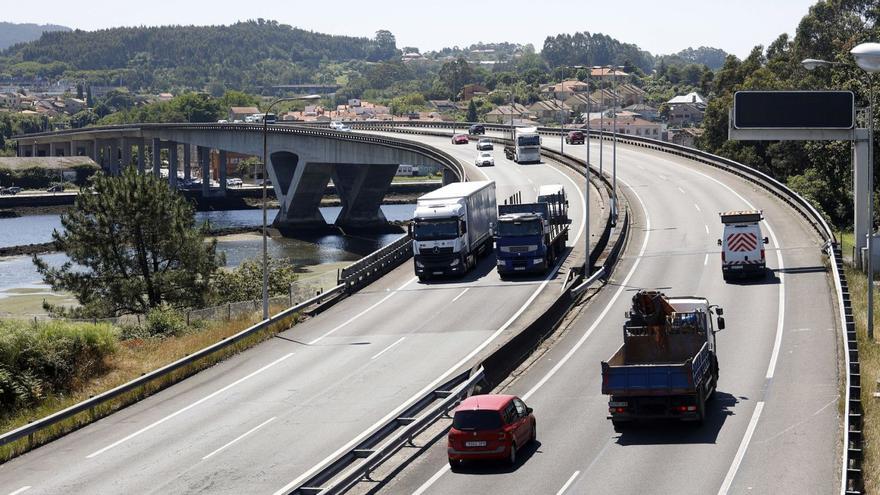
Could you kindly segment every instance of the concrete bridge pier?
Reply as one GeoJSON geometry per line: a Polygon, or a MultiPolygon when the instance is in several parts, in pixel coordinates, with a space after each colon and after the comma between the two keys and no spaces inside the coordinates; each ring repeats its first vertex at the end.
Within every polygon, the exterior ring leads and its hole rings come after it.
{"type": "Polygon", "coordinates": [[[158,138],[152,138],[152,145],[151,150],[152,166],[153,176],[157,178],[161,177],[161,140],[158,138]]]}
{"type": "Polygon", "coordinates": [[[352,164],[336,164],[332,176],[335,187],[342,203],[342,209],[335,222],[337,226],[349,229],[377,227],[387,224],[387,220],[380,208],[384,197],[398,168],[398,164],[372,164],[368,166],[352,164]]]}
{"type": "Polygon", "coordinates": [[[224,150],[219,150],[218,163],[218,180],[220,187],[220,196],[226,196],[227,190],[227,173],[228,161],[227,152],[224,150]]]}
{"type": "Polygon", "coordinates": [[[179,163],[178,150],[178,143],[174,142],[168,142],[169,150],[169,161],[168,174],[169,186],[173,189],[177,189],[177,175],[179,163]]]}
{"type": "Polygon", "coordinates": [[[138,140],[137,149],[138,147],[137,162],[137,170],[139,175],[145,175],[146,153],[146,140],[142,138],[138,140]]]}
{"type": "Polygon", "coordinates": [[[124,171],[131,166],[132,158],[132,141],[124,138],[120,140],[122,147],[121,160],[121,164],[120,171],[124,171]]]}
{"type": "Polygon", "coordinates": [[[192,179],[191,174],[191,154],[192,146],[188,143],[183,145],[183,164],[184,180],[188,181],[192,179]]]}
{"type": "Polygon", "coordinates": [[[327,224],[319,209],[322,197],[333,173],[333,165],[328,163],[309,163],[302,160],[298,155],[288,151],[278,151],[269,154],[270,167],[268,167],[269,174],[280,200],[280,210],[272,225],[281,230],[306,230],[325,229],[327,224]]]}
{"type": "Polygon", "coordinates": [[[200,168],[202,180],[202,196],[207,198],[210,194],[211,180],[211,172],[209,164],[209,158],[210,149],[198,145],[197,150],[197,161],[200,168]]]}
{"type": "Polygon", "coordinates": [[[442,168],[442,183],[444,186],[455,182],[459,182],[459,179],[453,171],[447,168],[442,168]]]}

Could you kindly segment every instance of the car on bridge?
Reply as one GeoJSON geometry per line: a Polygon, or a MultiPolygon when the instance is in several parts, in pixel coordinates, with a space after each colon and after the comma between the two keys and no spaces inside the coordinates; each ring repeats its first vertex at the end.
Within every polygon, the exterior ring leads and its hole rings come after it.
{"type": "Polygon", "coordinates": [[[486,131],[485,130],[485,126],[481,124],[474,124],[469,127],[468,133],[472,135],[484,135],[486,131]]]}
{"type": "Polygon", "coordinates": [[[511,395],[487,394],[472,396],[461,402],[454,412],[452,426],[448,434],[448,461],[453,470],[457,469],[463,461],[476,460],[505,460],[511,465],[516,465],[518,449],[536,441],[536,421],[532,408],[526,406],[521,398],[511,395]]]}
{"type": "Polygon", "coordinates": [[[0,188],[0,195],[15,195],[21,192],[21,188],[16,186],[10,186],[12,187],[0,188]]]}
{"type": "Polygon", "coordinates": [[[51,193],[58,192],[63,192],[65,189],[63,184],[55,184],[47,188],[46,192],[53,192],[51,193]]]}
{"type": "Polygon", "coordinates": [[[575,130],[577,131],[572,131],[568,132],[565,136],[565,143],[570,145],[577,144],[584,144],[585,140],[584,132],[575,130]]]}
{"type": "Polygon", "coordinates": [[[452,144],[457,144],[455,145],[464,144],[468,144],[469,140],[469,139],[468,135],[464,134],[457,134],[459,135],[454,135],[452,138],[452,144]]]}
{"type": "Polygon", "coordinates": [[[495,166],[494,158],[491,152],[487,151],[480,151],[475,161],[475,165],[478,167],[485,166],[495,166]]]}
{"type": "Polygon", "coordinates": [[[227,186],[232,187],[240,187],[244,184],[241,178],[229,178],[225,181],[227,182],[227,186]]]}
{"type": "Polygon", "coordinates": [[[492,142],[489,138],[480,138],[476,146],[477,150],[483,151],[486,150],[493,150],[494,146],[492,142]]]}

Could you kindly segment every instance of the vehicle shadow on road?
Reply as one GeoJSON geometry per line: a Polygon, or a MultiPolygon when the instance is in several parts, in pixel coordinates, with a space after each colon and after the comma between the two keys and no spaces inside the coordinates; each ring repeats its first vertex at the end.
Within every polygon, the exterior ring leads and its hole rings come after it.
{"type": "Polygon", "coordinates": [[[782,282],[777,275],[777,270],[767,270],[767,271],[764,277],[745,278],[729,278],[725,283],[732,285],[750,286],[763,285],[776,285],[782,282]]]}
{"type": "Polygon", "coordinates": [[[418,283],[423,286],[427,286],[469,283],[474,282],[486,276],[496,268],[496,260],[493,252],[481,257],[474,268],[461,277],[451,276],[435,276],[424,281],[418,283]]]}
{"type": "Polygon", "coordinates": [[[484,462],[472,461],[463,463],[454,471],[458,474],[479,475],[488,475],[505,474],[515,472],[535,454],[543,453],[540,449],[542,443],[538,440],[522,447],[517,453],[517,462],[512,466],[504,461],[484,462]]]}
{"type": "Polygon", "coordinates": [[[703,424],[670,420],[662,420],[639,422],[625,425],[616,442],[620,445],[652,445],[675,444],[714,444],[728,416],[734,415],[733,408],[743,399],[721,391],[716,391],[715,396],[706,403],[707,415],[703,424]]]}

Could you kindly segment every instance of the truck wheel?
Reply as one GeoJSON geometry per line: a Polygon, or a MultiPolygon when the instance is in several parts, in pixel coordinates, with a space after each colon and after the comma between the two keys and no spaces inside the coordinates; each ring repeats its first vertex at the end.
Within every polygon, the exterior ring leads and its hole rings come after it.
{"type": "Polygon", "coordinates": [[[697,399],[698,399],[697,409],[698,413],[698,417],[697,422],[698,425],[703,425],[705,421],[706,415],[706,401],[704,396],[704,392],[701,391],[698,395],[697,399]]]}
{"type": "Polygon", "coordinates": [[[622,433],[625,429],[625,425],[626,423],[622,421],[612,420],[612,424],[615,432],[620,433],[622,433]]]}

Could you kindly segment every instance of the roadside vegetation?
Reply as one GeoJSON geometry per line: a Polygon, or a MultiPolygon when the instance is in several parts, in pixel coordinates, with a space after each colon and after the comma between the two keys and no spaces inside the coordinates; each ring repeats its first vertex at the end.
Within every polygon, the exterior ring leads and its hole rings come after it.
{"type": "Polygon", "coordinates": [[[866,316],[867,302],[866,298],[867,278],[862,272],[847,266],[846,275],[850,292],[859,343],[859,354],[862,382],[862,403],[864,410],[864,459],[862,468],[865,484],[865,493],[880,493],[880,422],[880,398],[875,398],[873,394],[880,391],[877,385],[880,378],[880,344],[877,339],[880,335],[880,297],[874,297],[875,340],[868,340],[866,330],[866,316]]]}
{"type": "MultiPolygon", "coordinates": [[[[237,317],[230,320],[188,325],[180,313],[170,308],[158,308],[149,314],[142,325],[114,326],[102,323],[78,323],[62,321],[37,322],[20,320],[0,320],[0,433],[7,432],[125,383],[233,335],[261,320],[258,312],[237,317]]],[[[299,315],[294,315],[198,363],[175,372],[169,378],[124,395],[96,410],[94,415],[81,414],[66,421],[50,431],[36,435],[34,445],[39,445],[132,403],[211,365],[267,339],[296,323],[299,315]]],[[[26,439],[0,448],[0,463],[30,449],[26,439]]],[[[272,306],[272,314],[285,308],[272,306]]]]}

